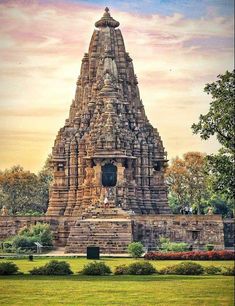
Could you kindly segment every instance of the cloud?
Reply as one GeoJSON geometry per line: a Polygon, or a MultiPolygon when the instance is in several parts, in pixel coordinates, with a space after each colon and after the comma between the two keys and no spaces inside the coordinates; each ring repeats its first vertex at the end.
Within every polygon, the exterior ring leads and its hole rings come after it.
{"type": "Polygon", "coordinates": [[[4,107],[0,109],[0,117],[53,117],[57,116],[56,117],[66,113],[67,110],[62,108],[19,108],[10,108],[4,107]]]}
{"type": "MultiPolygon", "coordinates": [[[[1,106],[0,113],[1,119],[0,128],[5,133],[5,148],[9,146],[12,153],[8,156],[2,151],[1,166],[22,162],[35,170],[39,168],[45,155],[52,145],[57,131],[63,125],[68,113],[70,104],[73,99],[83,53],[87,52],[95,21],[99,19],[103,13],[103,5],[72,1],[27,1],[0,1],[0,59],[0,100],[1,106]],[[18,135],[8,132],[18,129],[33,133],[31,138],[25,134],[18,135]],[[19,145],[28,140],[27,154],[19,150],[19,145]],[[47,132],[54,135],[39,138],[47,132]],[[40,150],[33,150],[40,145],[40,150]]],[[[205,1],[203,5],[206,14],[192,17],[185,13],[188,1],[183,4],[184,9],[180,11],[172,0],[170,14],[155,10],[150,13],[139,13],[137,4],[136,10],[120,11],[118,3],[111,12],[114,18],[120,21],[126,48],[132,57],[146,111],[152,124],[158,128],[170,157],[192,147],[196,150],[204,149],[204,145],[199,138],[191,135],[190,125],[196,121],[200,113],[206,113],[211,98],[203,93],[204,84],[215,80],[217,75],[233,68],[233,17],[220,12],[218,2],[215,9],[205,1]]],[[[216,149],[216,141],[210,146],[216,149]]],[[[153,5],[155,1],[150,1],[148,5],[153,5]]],[[[206,151],[210,153],[210,148],[206,147],[206,151]]]]}

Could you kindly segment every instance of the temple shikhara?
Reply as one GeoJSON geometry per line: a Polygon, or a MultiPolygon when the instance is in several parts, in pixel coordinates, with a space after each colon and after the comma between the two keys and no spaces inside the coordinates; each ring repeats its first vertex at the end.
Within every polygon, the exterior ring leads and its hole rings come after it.
{"type": "Polygon", "coordinates": [[[134,241],[141,241],[147,249],[155,248],[160,237],[168,237],[172,241],[188,243],[192,249],[203,249],[207,243],[213,243],[217,249],[222,249],[227,245],[231,244],[232,223],[223,221],[221,215],[172,215],[167,200],[167,189],[164,179],[164,171],[167,161],[166,152],[157,129],[153,127],[146,116],[143,103],[140,97],[137,78],[134,72],[133,62],[125,47],[123,38],[119,26],[119,22],[112,18],[108,8],[106,8],[103,17],[94,24],[96,28],[93,33],[88,51],[82,59],[80,75],[77,81],[75,96],[70,108],[69,117],[56,136],[52,154],[52,163],[54,179],[50,192],[50,200],[46,216],[38,217],[13,217],[2,215],[0,219],[0,240],[13,235],[25,226],[29,226],[38,222],[48,223],[53,231],[55,246],[63,247],[66,253],[86,253],[87,247],[92,246],[99,246],[102,254],[126,253],[128,244],[134,241]]]}
{"type": "Polygon", "coordinates": [[[49,207],[47,213],[49,215],[82,216],[86,217],[98,214],[98,208],[118,207],[125,212],[130,212],[136,214],[165,214],[170,212],[167,202],[167,190],[163,178],[164,166],[167,161],[162,141],[156,128],[152,127],[147,118],[142,101],[140,97],[137,78],[134,72],[133,61],[126,51],[121,31],[118,27],[120,23],[112,18],[107,7],[103,17],[95,23],[96,29],[92,36],[88,52],[83,56],[80,74],[77,84],[75,97],[70,108],[69,117],[66,121],[65,126],[58,132],[53,150],[54,183],[52,187],[49,207]]]}

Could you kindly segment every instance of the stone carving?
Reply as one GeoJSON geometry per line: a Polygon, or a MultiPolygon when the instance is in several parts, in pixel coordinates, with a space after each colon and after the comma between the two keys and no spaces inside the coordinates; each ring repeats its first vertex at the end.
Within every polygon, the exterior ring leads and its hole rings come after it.
{"type": "Polygon", "coordinates": [[[125,211],[132,211],[138,214],[166,214],[170,212],[167,201],[167,191],[163,175],[163,166],[167,161],[166,154],[160,137],[157,131],[149,122],[145,114],[144,107],[139,95],[138,83],[134,70],[132,60],[126,51],[121,31],[117,28],[120,23],[112,18],[107,7],[103,16],[95,25],[98,29],[93,32],[88,52],[83,57],[74,100],[71,105],[69,117],[66,121],[64,126],[57,135],[53,149],[54,183],[52,187],[50,201],[47,215],[81,216],[84,210],[92,203],[101,201],[102,195],[102,165],[109,163],[117,164],[117,178],[114,202],[121,206],[125,211]]]}

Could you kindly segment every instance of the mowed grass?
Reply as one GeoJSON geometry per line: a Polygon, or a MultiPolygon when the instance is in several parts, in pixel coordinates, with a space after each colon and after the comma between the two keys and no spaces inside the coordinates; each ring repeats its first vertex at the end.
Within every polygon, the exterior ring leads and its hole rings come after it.
{"type": "MultiPolygon", "coordinates": [[[[9,276],[0,276],[0,305],[27,305],[31,306],[52,305],[110,306],[113,305],[123,306],[174,305],[201,305],[227,305],[234,305],[233,291],[234,287],[233,281],[233,277],[220,275],[212,276],[185,276],[163,275],[139,276],[105,276],[101,277],[77,275],[67,276],[33,276],[26,274],[27,275],[9,276]]],[[[27,272],[34,267],[43,265],[51,259],[42,258],[31,262],[25,259],[13,260],[20,268],[21,272],[27,272]]],[[[84,258],[55,258],[69,262],[74,272],[78,271],[89,261],[84,258]]],[[[136,260],[128,258],[103,258],[101,260],[106,262],[113,270],[115,266],[122,264],[128,264],[136,260]]],[[[201,265],[229,266],[233,265],[233,261],[200,261],[201,265]]],[[[151,261],[157,269],[180,262],[181,261],[151,261]]]]}

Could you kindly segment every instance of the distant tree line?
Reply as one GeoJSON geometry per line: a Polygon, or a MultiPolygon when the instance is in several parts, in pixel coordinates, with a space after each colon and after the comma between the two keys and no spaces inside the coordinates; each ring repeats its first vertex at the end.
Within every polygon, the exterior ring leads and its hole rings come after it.
{"type": "Polygon", "coordinates": [[[173,159],[170,166],[166,170],[166,175],[165,175],[169,193],[168,198],[170,207],[173,213],[180,214],[221,214],[225,217],[233,217],[233,199],[227,196],[227,192],[221,192],[214,188],[214,181],[215,179],[214,174],[210,170],[210,165],[208,162],[208,156],[199,152],[189,152],[184,154],[182,158],[177,157],[173,159]]]}

